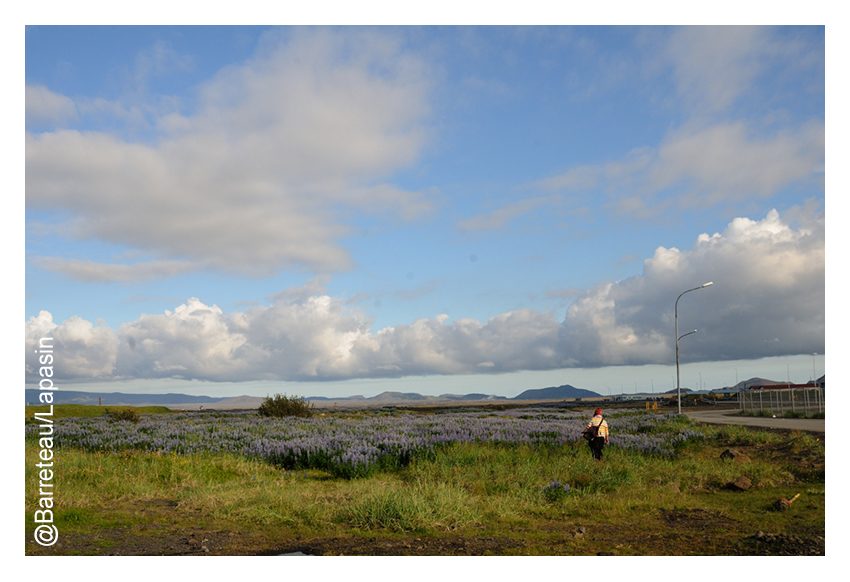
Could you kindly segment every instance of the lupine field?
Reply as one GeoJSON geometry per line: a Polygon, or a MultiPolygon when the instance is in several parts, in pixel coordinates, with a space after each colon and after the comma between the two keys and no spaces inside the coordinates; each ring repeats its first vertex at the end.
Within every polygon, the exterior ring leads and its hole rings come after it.
{"type": "MultiPolygon", "coordinates": [[[[144,415],[141,422],[117,422],[107,418],[68,418],[56,425],[54,439],[56,447],[73,447],[91,451],[137,450],[167,454],[230,453],[264,461],[286,470],[319,469],[345,479],[366,476],[376,471],[406,466],[413,458],[433,456],[440,447],[455,443],[494,443],[510,445],[558,446],[582,440],[581,433],[588,421],[587,413],[551,408],[527,408],[505,411],[458,411],[424,415],[420,414],[376,412],[355,414],[339,414],[309,418],[264,418],[252,413],[188,413],[168,415],[144,415]]],[[[686,442],[703,439],[703,435],[675,422],[675,413],[658,414],[612,409],[605,415],[611,429],[610,446],[651,455],[673,457],[680,446],[686,442]]],[[[26,428],[28,438],[35,438],[38,426],[30,422],[26,428]]]]}

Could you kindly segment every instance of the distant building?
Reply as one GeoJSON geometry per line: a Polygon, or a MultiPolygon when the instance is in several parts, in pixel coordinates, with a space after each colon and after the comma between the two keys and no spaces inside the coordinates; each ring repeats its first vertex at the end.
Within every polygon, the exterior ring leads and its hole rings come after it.
{"type": "Polygon", "coordinates": [[[787,383],[781,384],[759,385],[754,385],[747,388],[750,390],[770,390],[793,389],[800,389],[820,387],[823,388],[825,387],[824,383],[809,382],[804,384],[791,384],[787,383]]]}
{"type": "Polygon", "coordinates": [[[655,393],[635,393],[631,394],[622,394],[611,397],[611,401],[617,402],[632,401],[661,400],[667,397],[663,394],[655,393]]]}

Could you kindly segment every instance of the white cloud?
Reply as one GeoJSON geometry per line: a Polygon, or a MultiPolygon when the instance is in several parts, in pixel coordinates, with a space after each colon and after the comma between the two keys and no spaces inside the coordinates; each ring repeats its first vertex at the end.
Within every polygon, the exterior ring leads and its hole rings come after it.
{"type": "Polygon", "coordinates": [[[108,264],[72,259],[64,259],[53,257],[42,257],[35,261],[39,267],[49,271],[61,274],[70,279],[85,282],[116,282],[127,283],[145,280],[170,277],[195,270],[197,266],[189,262],[183,261],[154,261],[131,264],[108,264]]]}
{"type": "Polygon", "coordinates": [[[754,26],[688,26],[643,30],[637,36],[647,87],[655,87],[655,107],[676,112],[667,134],[657,143],[628,145],[633,149],[620,157],[599,163],[572,167],[532,184],[543,191],[598,192],[608,197],[607,208],[616,214],[640,219],[654,218],[663,213],[771,198],[790,186],[803,185],[823,189],[825,127],[822,116],[798,117],[797,111],[807,111],[811,103],[801,104],[795,100],[800,94],[799,83],[806,83],[807,101],[822,99],[823,46],[818,38],[807,38],[808,31],[754,26]]]}
{"type": "Polygon", "coordinates": [[[232,375],[247,372],[236,351],[247,342],[245,335],[231,328],[230,319],[216,306],[206,306],[197,299],[193,298],[186,303],[162,315],[144,315],[134,322],[122,325],[118,331],[122,341],[116,364],[119,376],[132,377],[143,377],[228,378],[232,375]]]}
{"type": "Polygon", "coordinates": [[[793,184],[823,180],[825,148],[825,126],[819,122],[810,122],[799,127],[761,135],[741,121],[717,124],[699,129],[681,129],[671,132],[657,148],[639,147],[620,160],[604,164],[575,167],[562,174],[539,181],[534,186],[551,191],[601,189],[610,195],[614,209],[620,214],[640,217],[655,214],[669,208],[683,209],[712,207],[724,203],[770,198],[793,184]]]}
{"type": "Polygon", "coordinates": [[[789,185],[821,174],[824,170],[825,140],[825,126],[820,123],[811,123],[792,131],[781,131],[766,137],[756,136],[741,122],[716,125],[697,132],[679,131],[668,136],[659,148],[657,161],[649,170],[649,187],[658,190],[683,183],[685,191],[690,193],[679,200],[679,206],[712,206],[721,202],[770,197],[789,185]]]}
{"type": "Polygon", "coordinates": [[[51,314],[46,311],[41,311],[38,316],[31,317],[25,324],[26,368],[27,379],[38,381],[39,376],[39,354],[35,352],[41,347],[40,338],[52,338],[54,359],[53,366],[54,379],[85,379],[112,377],[115,371],[118,349],[118,338],[114,331],[107,326],[100,323],[95,325],[76,316],[72,317],[60,325],[54,323],[51,314]]]}
{"type": "MultiPolygon", "coordinates": [[[[204,266],[261,275],[297,265],[324,272],[350,268],[350,258],[337,241],[352,231],[334,211],[345,208],[413,221],[432,209],[427,194],[404,191],[380,179],[414,161],[430,136],[427,129],[429,74],[422,63],[404,52],[391,36],[343,34],[298,29],[287,42],[271,34],[252,60],[223,70],[202,88],[197,112],[186,116],[171,112],[153,122],[163,133],[152,143],[132,143],[104,133],[62,130],[26,136],[26,171],[27,203],[30,207],[69,212],[74,236],[101,240],[146,251],[164,260],[189,260],[204,266]]],[[[176,56],[154,52],[146,57],[148,75],[164,66],[185,66],[176,56]]]]}
{"type": "Polygon", "coordinates": [[[39,334],[52,333],[57,339],[57,353],[63,353],[63,374],[80,378],[100,377],[145,378],[176,377],[218,381],[340,379],[415,375],[487,373],[630,364],[670,364],[674,345],[673,305],[680,292],[711,280],[714,286],[685,296],[679,307],[680,329],[699,329],[699,333],[684,340],[682,362],[742,359],[824,351],[825,246],[823,217],[802,209],[792,214],[808,222],[794,229],[773,210],[763,219],[736,218],[720,233],[699,235],[692,249],[658,248],[652,257],[645,260],[643,274],[618,282],[601,284],[577,296],[560,323],[553,314],[522,308],[486,320],[459,319],[449,323],[445,314],[371,332],[372,318],[338,298],[323,294],[326,276],[276,295],[273,304],[228,313],[195,299],[160,315],[145,315],[115,331],[74,318],[56,326],[47,311],[27,322],[28,376],[32,376],[30,349],[39,334]]]}
{"type": "Polygon", "coordinates": [[[67,123],[78,118],[77,110],[73,100],[67,97],[53,92],[41,85],[26,86],[25,92],[26,124],[48,123],[57,126],[63,126],[67,123]]]}
{"type": "Polygon", "coordinates": [[[723,233],[701,235],[691,250],[659,247],[652,258],[645,260],[643,274],[617,283],[598,286],[571,305],[565,323],[565,350],[587,365],[662,363],[670,359],[674,336],[673,306],[677,296],[688,289],[713,280],[714,286],[686,295],[680,303],[679,316],[680,329],[698,329],[699,333],[687,339],[686,359],[694,361],[755,358],[789,354],[822,352],[824,343],[825,283],[825,250],[823,216],[795,230],[781,220],[776,210],[758,222],[741,217],[732,221],[723,233]],[[781,341],[770,344],[775,337],[781,341]]]}
{"type": "Polygon", "coordinates": [[[672,63],[679,94],[694,108],[713,111],[727,108],[733,104],[738,97],[750,89],[758,75],[765,71],[765,60],[779,52],[784,52],[768,28],[753,26],[687,26],[673,29],[663,55],[672,63]]]}
{"type": "MultiPolygon", "coordinates": [[[[800,89],[813,95],[823,92],[825,54],[822,36],[817,33],[815,27],[725,26],[677,26],[669,29],[669,34],[662,33],[663,40],[658,50],[650,53],[654,55],[656,68],[672,67],[672,81],[676,87],[675,106],[686,109],[689,115],[700,118],[707,118],[746,107],[746,101],[757,103],[757,107],[782,107],[783,100],[800,89]]],[[[754,114],[767,113],[762,110],[750,112],[754,114]]]]}

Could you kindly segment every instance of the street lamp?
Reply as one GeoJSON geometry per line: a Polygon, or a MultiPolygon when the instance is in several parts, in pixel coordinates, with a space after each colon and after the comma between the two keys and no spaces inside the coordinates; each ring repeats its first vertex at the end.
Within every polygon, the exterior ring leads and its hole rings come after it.
{"type": "Polygon", "coordinates": [[[815,387],[817,387],[817,382],[815,366],[815,357],[818,353],[813,353],[813,382],[812,382],[815,387]]]}
{"type": "Polygon", "coordinates": [[[678,296],[674,306],[675,331],[676,335],[676,361],[677,375],[676,379],[677,385],[678,414],[681,414],[681,392],[680,385],[679,362],[679,340],[688,335],[696,333],[697,329],[680,336],[678,334],[678,301],[684,294],[713,285],[713,282],[708,282],[698,287],[687,290],[683,292],[678,296]]]}

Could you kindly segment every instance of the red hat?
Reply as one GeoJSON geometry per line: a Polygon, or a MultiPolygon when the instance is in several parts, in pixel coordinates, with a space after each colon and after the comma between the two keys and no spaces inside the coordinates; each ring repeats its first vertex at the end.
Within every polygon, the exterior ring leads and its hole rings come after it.
{"type": "Polygon", "coordinates": [[[594,413],[594,415],[601,415],[602,413],[601,408],[597,408],[594,413]]]}

